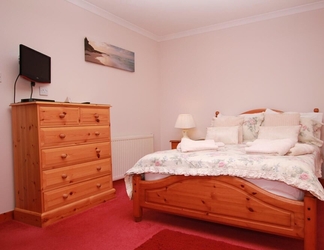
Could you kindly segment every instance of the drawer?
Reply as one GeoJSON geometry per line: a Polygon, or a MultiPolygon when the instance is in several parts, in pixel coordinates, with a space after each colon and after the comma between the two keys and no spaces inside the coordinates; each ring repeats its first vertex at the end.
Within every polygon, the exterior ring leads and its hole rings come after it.
{"type": "Polygon", "coordinates": [[[72,144],[77,144],[95,141],[110,141],[110,130],[109,126],[87,126],[85,127],[65,127],[43,128],[40,129],[40,146],[45,147],[54,145],[56,146],[72,144]]]}
{"type": "Polygon", "coordinates": [[[106,177],[102,177],[83,182],[49,191],[45,191],[43,195],[44,195],[44,210],[46,211],[63,206],[84,198],[91,200],[91,195],[95,195],[112,188],[112,182],[110,177],[104,176],[106,177]]]}
{"type": "Polygon", "coordinates": [[[109,109],[105,108],[80,108],[80,124],[83,125],[109,125],[109,121],[110,113],[109,109]]]}
{"type": "Polygon", "coordinates": [[[101,143],[96,143],[74,146],[57,148],[41,149],[41,166],[44,170],[44,168],[55,168],[93,161],[110,158],[111,156],[111,147],[110,142],[105,142],[101,143]]]}
{"type": "Polygon", "coordinates": [[[49,188],[61,186],[70,184],[84,180],[88,179],[93,178],[99,177],[103,175],[111,175],[111,160],[109,157],[108,159],[100,160],[95,161],[71,166],[54,169],[43,171],[42,175],[43,187],[44,190],[49,188]]]}
{"type": "Polygon", "coordinates": [[[39,109],[39,117],[40,125],[43,126],[51,126],[70,125],[78,125],[79,123],[79,108],[77,107],[61,107],[40,106],[39,109]]]}

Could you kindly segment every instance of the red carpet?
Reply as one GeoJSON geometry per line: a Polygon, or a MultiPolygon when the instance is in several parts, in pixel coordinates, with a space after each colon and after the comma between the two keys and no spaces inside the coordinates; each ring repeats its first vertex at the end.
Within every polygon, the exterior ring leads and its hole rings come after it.
{"type": "Polygon", "coordinates": [[[210,249],[231,250],[249,250],[249,248],[245,248],[240,246],[233,245],[220,241],[216,241],[209,239],[197,236],[187,234],[176,231],[166,229],[159,232],[152,237],[143,244],[134,250],[150,250],[154,249],[163,250],[184,250],[182,249],[191,250],[210,249]]]}
{"type": "MultiPolygon", "coordinates": [[[[217,224],[158,212],[152,210],[144,209],[143,220],[140,222],[134,222],[132,202],[127,198],[124,181],[120,180],[113,183],[118,193],[116,199],[109,201],[75,216],[72,216],[45,228],[39,228],[25,224],[12,220],[0,224],[0,250],[69,250],[73,249],[82,250],[132,250],[146,242],[153,236],[162,230],[166,229],[200,237],[212,240],[215,242],[226,242],[228,245],[239,246],[243,249],[266,250],[303,250],[303,242],[299,240],[288,238],[217,224]]],[[[318,250],[323,250],[324,242],[324,202],[319,201],[317,210],[318,214],[317,220],[318,226],[318,250]]],[[[158,250],[158,248],[150,248],[153,250],[158,250]]],[[[186,247],[181,249],[189,249],[186,244],[186,247]]],[[[207,249],[217,249],[215,248],[204,248],[207,249]]]]}

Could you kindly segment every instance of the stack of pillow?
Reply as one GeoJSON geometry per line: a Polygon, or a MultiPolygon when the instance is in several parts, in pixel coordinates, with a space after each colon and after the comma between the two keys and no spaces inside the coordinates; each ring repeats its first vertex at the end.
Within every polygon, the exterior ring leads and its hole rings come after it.
{"type": "Polygon", "coordinates": [[[280,139],[295,138],[298,142],[310,144],[320,147],[322,146],[323,142],[320,138],[322,125],[323,113],[317,113],[313,112],[309,113],[285,112],[283,113],[274,111],[270,109],[266,109],[265,112],[252,114],[244,114],[237,116],[227,116],[220,114],[216,117],[213,117],[211,126],[207,128],[206,139],[212,139],[217,142],[222,142],[226,144],[238,144],[244,142],[251,142],[257,139],[267,139],[271,140],[280,139]]]}

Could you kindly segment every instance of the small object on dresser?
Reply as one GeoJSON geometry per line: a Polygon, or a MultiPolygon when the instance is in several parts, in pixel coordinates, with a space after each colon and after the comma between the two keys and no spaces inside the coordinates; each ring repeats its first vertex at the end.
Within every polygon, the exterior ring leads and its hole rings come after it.
{"type": "Polygon", "coordinates": [[[64,102],[66,103],[70,103],[71,101],[72,100],[68,97],[67,96],[64,102]]]}

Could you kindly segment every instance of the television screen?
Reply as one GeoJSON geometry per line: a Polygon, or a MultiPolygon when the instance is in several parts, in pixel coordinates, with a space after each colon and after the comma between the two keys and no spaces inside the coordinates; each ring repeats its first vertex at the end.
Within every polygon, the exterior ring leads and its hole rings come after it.
{"type": "Polygon", "coordinates": [[[46,83],[50,83],[51,81],[51,59],[50,57],[39,52],[24,45],[20,44],[20,51],[19,49],[20,55],[19,60],[20,70],[19,75],[26,79],[32,81],[30,82],[46,83]]]}

